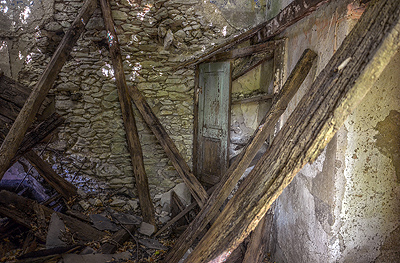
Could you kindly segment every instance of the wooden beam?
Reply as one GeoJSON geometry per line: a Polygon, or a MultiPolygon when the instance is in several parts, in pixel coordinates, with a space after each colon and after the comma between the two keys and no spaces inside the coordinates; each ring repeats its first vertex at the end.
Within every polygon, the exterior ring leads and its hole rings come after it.
{"type": "Polygon", "coordinates": [[[44,161],[41,157],[37,155],[34,151],[30,150],[23,155],[32,165],[45,180],[48,183],[62,196],[67,200],[77,195],[77,189],[74,185],[63,178],[56,173],[48,163],[44,161]]]}
{"type": "Polygon", "coordinates": [[[73,47],[83,31],[86,24],[93,13],[97,5],[97,0],[87,0],[80,12],[65,35],[54,54],[49,63],[30,94],[23,107],[2,144],[0,150],[0,181],[9,166],[11,160],[15,155],[22,141],[27,130],[32,123],[38,111],[48,92],[52,86],[73,47]]]}
{"type": "Polygon", "coordinates": [[[156,137],[166,153],[170,159],[174,167],[189,189],[192,195],[201,208],[205,204],[208,198],[208,194],[200,183],[190,170],[189,166],[187,164],[179,152],[174,143],[164,128],[161,123],[152,110],[139,90],[135,86],[131,86],[127,88],[130,96],[143,117],[148,126],[156,137]]]}
{"type": "Polygon", "coordinates": [[[204,207],[177,241],[175,245],[163,262],[168,263],[174,263],[178,262],[192,244],[195,239],[213,218],[219,214],[219,209],[228,196],[234,188],[248,166],[256,155],[258,151],[268,137],[274,129],[274,125],[278,120],[285,110],[289,102],[296,92],[304,80],[311,68],[316,55],[312,50],[306,50],[293,70],[281,91],[276,97],[272,105],[270,110],[261,122],[258,128],[255,132],[253,136],[237,158],[222,178],[216,189],[210,197],[204,207]]]}
{"type": "Polygon", "coordinates": [[[265,241],[267,235],[265,227],[266,225],[266,220],[265,215],[260,221],[254,231],[252,232],[250,241],[247,247],[246,252],[244,256],[243,262],[263,263],[262,262],[265,256],[265,250],[266,246],[265,241]]]}
{"type": "Polygon", "coordinates": [[[227,60],[240,58],[253,55],[261,52],[265,53],[271,57],[273,57],[274,51],[276,45],[275,41],[269,41],[264,43],[241,48],[228,51],[216,54],[216,55],[208,60],[206,61],[208,62],[223,61],[227,60]]]}
{"type": "Polygon", "coordinates": [[[155,226],[155,214],[149,191],[148,180],[144,166],[142,150],[140,143],[133,111],[132,104],[129,98],[123,66],[122,58],[117,35],[115,31],[114,22],[112,18],[110,5],[108,0],[100,0],[101,7],[106,28],[108,36],[109,49],[114,69],[116,83],[118,90],[119,99],[127,138],[128,147],[131,157],[135,179],[139,197],[139,201],[144,221],[155,226]]]}
{"type": "Polygon", "coordinates": [[[279,34],[287,28],[303,18],[309,15],[313,12],[320,6],[332,0],[295,0],[286,7],[275,17],[233,38],[222,44],[215,47],[208,52],[197,58],[192,59],[178,66],[175,70],[201,63],[211,58],[217,54],[226,50],[255,36],[257,40],[253,43],[258,43],[266,41],[279,34]]]}
{"type": "Polygon", "coordinates": [[[43,140],[62,124],[65,120],[63,117],[56,113],[54,113],[39,124],[25,135],[21,145],[17,151],[15,157],[11,159],[10,165],[16,161],[27,151],[28,151],[43,140]]]}
{"type": "Polygon", "coordinates": [[[364,14],[319,75],[277,135],[268,150],[243,182],[234,196],[219,215],[215,222],[186,261],[193,263],[206,262],[222,255],[228,255],[229,251],[233,251],[256,226],[269,208],[304,165],[315,160],[360,101],[362,100],[400,47],[400,2],[396,0],[380,0],[371,2],[364,14]]]}

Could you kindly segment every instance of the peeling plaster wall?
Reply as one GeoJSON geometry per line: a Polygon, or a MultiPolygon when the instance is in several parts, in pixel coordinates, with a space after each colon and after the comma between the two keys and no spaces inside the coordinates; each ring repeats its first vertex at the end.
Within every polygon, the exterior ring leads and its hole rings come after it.
{"type": "MultiPolygon", "coordinates": [[[[349,117],[343,126],[314,163],[306,165],[298,174],[277,200],[272,230],[273,246],[269,248],[275,262],[393,262],[400,262],[400,186],[398,178],[400,139],[400,63],[400,51],[358,107],[349,117]]],[[[288,55],[287,68],[289,73],[305,48],[310,48],[319,54],[317,62],[289,106],[282,118],[282,125],[288,117],[318,74],[324,67],[356,21],[349,19],[346,7],[350,1],[335,1],[322,7],[314,14],[286,30],[283,35],[288,37],[288,55]]]]}

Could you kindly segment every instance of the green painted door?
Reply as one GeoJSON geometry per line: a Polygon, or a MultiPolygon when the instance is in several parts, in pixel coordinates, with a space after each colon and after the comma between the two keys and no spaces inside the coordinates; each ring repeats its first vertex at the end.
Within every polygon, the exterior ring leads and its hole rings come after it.
{"type": "Polygon", "coordinates": [[[197,165],[197,171],[200,181],[207,184],[212,185],[218,182],[222,174],[227,170],[229,161],[229,138],[230,116],[230,103],[231,83],[230,79],[231,69],[230,62],[216,62],[214,63],[204,63],[199,66],[199,86],[200,92],[199,96],[198,109],[197,154],[198,158],[197,165]]]}

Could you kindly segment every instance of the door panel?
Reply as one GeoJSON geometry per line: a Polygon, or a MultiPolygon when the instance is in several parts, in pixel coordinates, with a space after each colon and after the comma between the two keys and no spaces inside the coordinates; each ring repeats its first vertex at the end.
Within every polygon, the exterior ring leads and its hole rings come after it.
{"type": "Polygon", "coordinates": [[[200,181],[207,184],[212,185],[218,182],[221,176],[228,167],[228,159],[230,116],[230,92],[231,88],[230,75],[230,62],[219,62],[215,63],[207,63],[199,65],[199,86],[200,90],[198,108],[198,115],[197,148],[198,152],[197,171],[200,181]]]}

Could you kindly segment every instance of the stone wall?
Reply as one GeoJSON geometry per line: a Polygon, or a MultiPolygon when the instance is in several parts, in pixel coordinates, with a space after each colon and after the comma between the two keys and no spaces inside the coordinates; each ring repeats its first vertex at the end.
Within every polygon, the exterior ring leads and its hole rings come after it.
{"type": "MultiPolygon", "coordinates": [[[[124,62],[124,68],[128,85],[137,85],[173,140],[186,161],[191,165],[193,133],[193,101],[194,73],[193,69],[184,69],[174,72],[173,68],[181,62],[202,52],[223,41],[235,31],[226,21],[214,4],[202,1],[143,1],[139,4],[133,0],[111,1],[112,14],[115,22],[124,62]]],[[[116,87],[114,83],[112,66],[107,47],[107,34],[105,30],[100,8],[98,8],[86,26],[85,30],[63,68],[49,96],[55,99],[54,109],[66,118],[66,124],[62,126],[45,153],[46,158],[61,175],[71,179],[82,166],[81,173],[74,181],[84,190],[95,190],[109,185],[114,188],[126,187],[134,191],[134,178],[126,142],[116,87]]],[[[22,32],[19,38],[12,38],[12,53],[18,53],[18,65],[15,58],[10,63],[19,66],[13,70],[13,76],[25,85],[33,86],[48,62],[57,45],[83,5],[83,0],[42,0],[35,2],[28,2],[33,5],[27,14],[29,34],[16,29],[14,31],[22,32]]],[[[164,193],[182,181],[153,135],[141,118],[139,112],[135,110],[138,129],[143,150],[145,166],[149,181],[152,196],[164,193]]]]}

